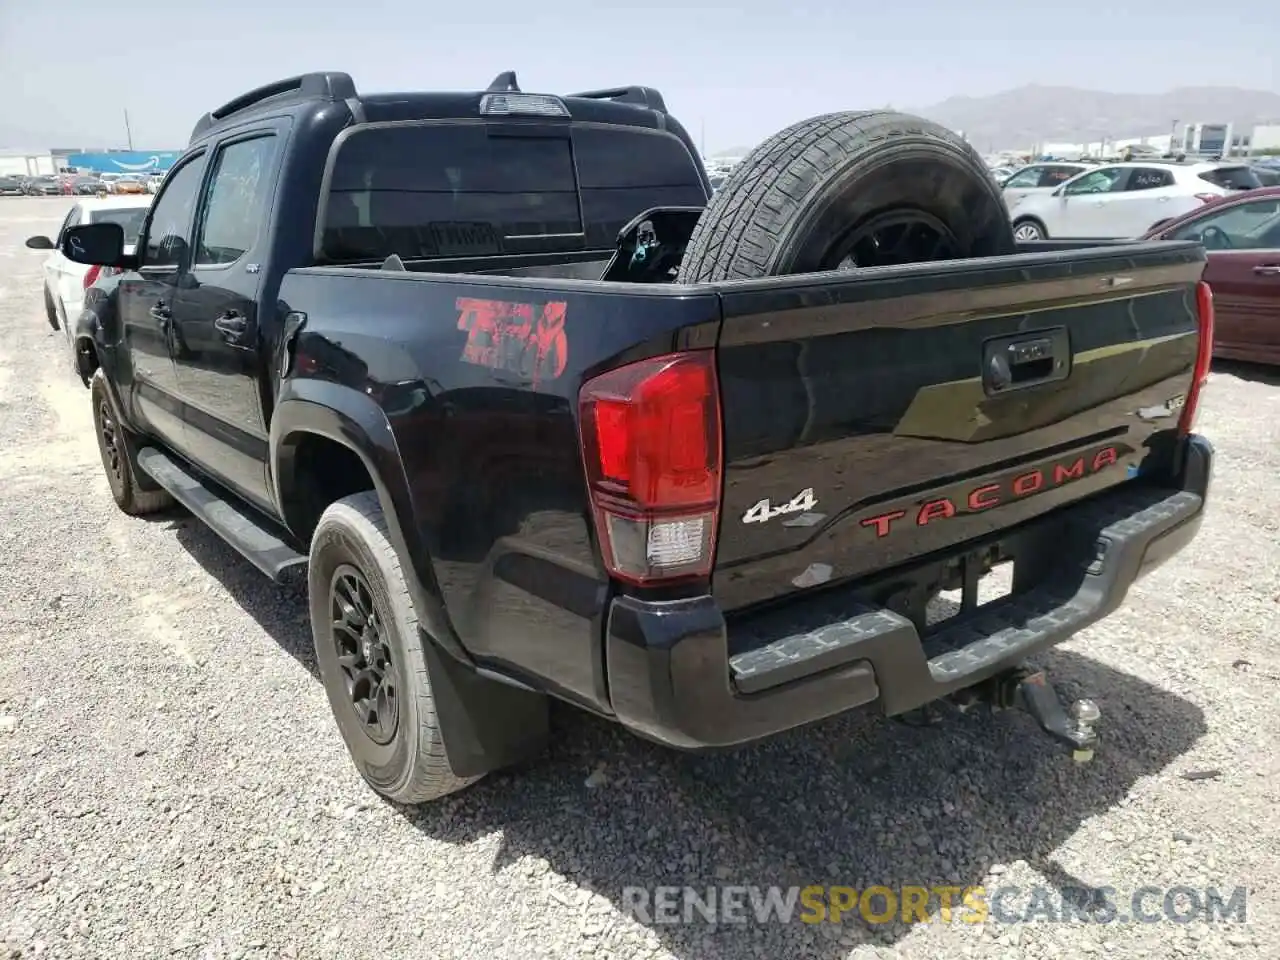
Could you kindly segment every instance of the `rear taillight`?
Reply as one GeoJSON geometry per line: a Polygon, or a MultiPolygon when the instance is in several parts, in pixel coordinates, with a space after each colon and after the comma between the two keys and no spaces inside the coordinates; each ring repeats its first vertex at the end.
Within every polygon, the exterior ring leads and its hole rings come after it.
{"type": "Polygon", "coordinates": [[[1199,337],[1192,382],[1188,390],[1179,423],[1179,433],[1183,435],[1189,434],[1193,426],[1202,387],[1208,379],[1211,364],[1214,335],[1214,306],[1212,290],[1208,282],[1200,281],[1197,286],[1196,294],[1199,337]]]}
{"type": "Polygon", "coordinates": [[[609,575],[637,585],[708,576],[711,572],[721,495],[721,427],[718,388],[712,351],[692,351],[647,359],[610,371],[587,382],[580,391],[580,416],[584,458],[595,530],[609,575]]]}
{"type": "Polygon", "coordinates": [[[98,280],[103,268],[97,265],[92,265],[87,269],[83,279],[83,288],[87,290],[98,280]]]}
{"type": "Polygon", "coordinates": [[[1222,195],[1211,193],[1198,193],[1194,196],[1203,203],[1211,203],[1221,199],[1222,195]]]}

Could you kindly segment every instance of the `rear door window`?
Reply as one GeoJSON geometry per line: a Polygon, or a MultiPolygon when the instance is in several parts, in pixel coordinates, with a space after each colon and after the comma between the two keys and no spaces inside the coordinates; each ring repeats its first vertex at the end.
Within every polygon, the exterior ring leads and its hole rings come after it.
{"type": "Polygon", "coordinates": [[[1051,166],[1045,168],[1040,177],[1038,186],[1046,188],[1052,188],[1060,185],[1082,171],[1083,167],[1051,166]]]}
{"type": "Polygon", "coordinates": [[[372,260],[395,253],[407,259],[486,256],[534,250],[576,250],[613,247],[618,230],[646,208],[662,205],[705,205],[706,194],[693,159],[679,139],[667,134],[587,124],[567,126],[549,135],[519,135],[511,126],[458,121],[394,124],[353,130],[335,149],[320,227],[320,252],[329,260],[372,260]]]}
{"type": "Polygon", "coordinates": [[[279,139],[268,133],[222,146],[214,160],[214,173],[209,183],[196,246],[196,264],[200,266],[232,264],[254,247],[259,233],[267,218],[279,139]]]}
{"type": "Polygon", "coordinates": [[[1200,178],[1224,189],[1239,190],[1257,189],[1263,185],[1251,169],[1246,166],[1231,166],[1211,169],[1200,174],[1200,178]]]}
{"type": "Polygon", "coordinates": [[[1130,170],[1130,175],[1125,190],[1134,191],[1160,188],[1174,185],[1175,181],[1171,170],[1159,168],[1134,168],[1130,170]]]}
{"type": "Polygon", "coordinates": [[[1124,184],[1127,178],[1128,169],[1119,167],[1112,167],[1095,170],[1074,180],[1064,191],[1068,195],[1082,195],[1114,192],[1124,190],[1124,184]]]}

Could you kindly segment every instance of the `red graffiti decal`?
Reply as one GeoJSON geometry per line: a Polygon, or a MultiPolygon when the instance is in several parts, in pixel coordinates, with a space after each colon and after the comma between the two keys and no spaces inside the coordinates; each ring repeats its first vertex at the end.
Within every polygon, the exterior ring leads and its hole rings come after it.
{"type": "Polygon", "coordinates": [[[566,367],[568,342],[564,327],[566,310],[565,302],[550,302],[539,308],[531,304],[458,297],[455,306],[459,313],[457,328],[468,332],[461,359],[465,362],[526,377],[534,384],[559,377],[566,367]]]}

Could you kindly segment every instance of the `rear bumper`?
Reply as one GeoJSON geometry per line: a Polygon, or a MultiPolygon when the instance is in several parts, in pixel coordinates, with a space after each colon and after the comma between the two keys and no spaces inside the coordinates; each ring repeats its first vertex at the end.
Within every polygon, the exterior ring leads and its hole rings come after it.
{"type": "Polygon", "coordinates": [[[1027,525],[1009,537],[1045,551],[1051,543],[1054,562],[1033,587],[953,619],[923,639],[910,620],[888,609],[871,607],[848,595],[827,593],[730,627],[712,597],[660,603],[618,597],[609,610],[606,638],[607,677],[612,705],[619,722],[641,735],[686,750],[743,743],[860,706],[877,704],[888,716],[905,712],[987,679],[1031,655],[1062,642],[1117,609],[1131,584],[1185,547],[1198,533],[1211,482],[1213,447],[1204,437],[1193,436],[1185,444],[1178,486],[1162,488],[1127,484],[1027,525]],[[1069,528],[1079,549],[1059,550],[1063,530],[1069,528]]]}

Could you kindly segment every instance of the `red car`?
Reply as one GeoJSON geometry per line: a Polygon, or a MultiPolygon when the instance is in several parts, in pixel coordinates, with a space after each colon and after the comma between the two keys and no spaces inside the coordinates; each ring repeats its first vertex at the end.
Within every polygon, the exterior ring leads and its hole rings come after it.
{"type": "Polygon", "coordinates": [[[1280,365],[1280,186],[1237,192],[1152,229],[1144,239],[1196,239],[1206,247],[1208,261],[1203,277],[1214,291],[1215,311],[1214,357],[1280,365]]]}

